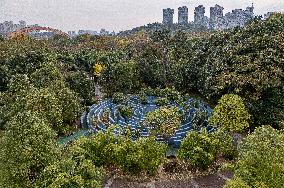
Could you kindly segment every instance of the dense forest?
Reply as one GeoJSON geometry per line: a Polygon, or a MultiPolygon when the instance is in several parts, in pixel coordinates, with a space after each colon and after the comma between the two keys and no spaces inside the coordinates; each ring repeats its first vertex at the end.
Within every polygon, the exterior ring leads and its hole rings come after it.
{"type": "MultiPolygon", "coordinates": [[[[123,174],[157,176],[160,167],[180,170],[180,166],[186,166],[188,171],[194,172],[198,169],[205,172],[216,168],[216,163],[221,158],[225,160],[218,168],[226,168],[234,173],[234,177],[226,183],[225,188],[246,187],[263,187],[280,188],[284,186],[284,14],[275,14],[265,21],[257,18],[249,23],[246,27],[223,31],[193,33],[182,31],[173,33],[166,29],[158,30],[149,34],[142,31],[129,36],[96,36],[84,35],[71,39],[59,35],[47,40],[39,40],[22,35],[9,39],[0,37],[0,183],[0,187],[102,187],[105,179],[114,171],[123,174]],[[164,99],[179,99],[183,96],[196,96],[207,103],[214,109],[212,117],[200,114],[195,124],[198,128],[202,119],[215,128],[212,133],[202,128],[191,131],[182,142],[174,160],[179,164],[173,165],[173,159],[167,159],[165,154],[168,147],[167,143],[156,142],[154,137],[143,138],[133,141],[127,129],[123,135],[115,136],[112,131],[116,126],[111,126],[107,131],[84,137],[66,145],[59,145],[58,139],[72,134],[81,129],[80,118],[84,112],[89,110],[89,106],[99,103],[99,99],[95,95],[97,86],[100,86],[104,97],[119,101],[130,95],[156,95],[164,99]],[[236,142],[235,136],[243,137],[236,142]]],[[[172,108],[161,109],[148,114],[145,122],[149,124],[160,122],[159,129],[166,135],[171,133],[172,129],[180,123],[180,115],[172,108]]],[[[127,115],[129,109],[121,109],[127,115]]],[[[160,100],[161,106],[167,102],[160,100]]]]}

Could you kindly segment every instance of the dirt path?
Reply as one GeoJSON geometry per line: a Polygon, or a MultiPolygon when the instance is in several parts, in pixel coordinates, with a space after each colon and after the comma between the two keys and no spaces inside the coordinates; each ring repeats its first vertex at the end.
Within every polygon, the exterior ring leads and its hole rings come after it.
{"type": "Polygon", "coordinates": [[[109,179],[109,180],[105,186],[105,188],[221,188],[225,185],[226,180],[232,178],[232,173],[220,173],[199,177],[194,179],[190,181],[175,180],[167,181],[155,181],[143,183],[131,182],[128,181],[120,178],[113,179],[113,178],[109,179]]]}

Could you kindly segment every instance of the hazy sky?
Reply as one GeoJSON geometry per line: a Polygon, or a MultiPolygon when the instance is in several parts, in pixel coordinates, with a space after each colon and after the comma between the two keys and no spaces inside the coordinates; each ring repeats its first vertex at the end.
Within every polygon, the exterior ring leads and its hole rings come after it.
{"type": "Polygon", "coordinates": [[[144,25],[148,23],[158,22],[162,22],[162,9],[165,8],[170,7],[175,9],[174,19],[177,20],[177,8],[184,5],[189,7],[189,19],[193,21],[194,7],[203,4],[206,8],[206,15],[209,15],[209,7],[218,4],[225,8],[224,13],[236,8],[242,8],[244,9],[254,3],[256,14],[263,14],[269,11],[279,11],[284,12],[284,0],[0,0],[0,23],[6,20],[10,20],[17,22],[20,20],[25,20],[29,24],[36,24],[57,28],[65,31],[72,30],[84,29],[99,30],[103,28],[116,31],[128,29],[138,26],[144,25]]]}

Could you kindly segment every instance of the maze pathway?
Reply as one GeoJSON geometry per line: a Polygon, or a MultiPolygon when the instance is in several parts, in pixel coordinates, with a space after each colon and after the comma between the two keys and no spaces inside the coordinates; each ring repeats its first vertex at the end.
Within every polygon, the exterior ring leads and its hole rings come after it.
{"type": "MultiPolygon", "coordinates": [[[[145,137],[149,136],[149,129],[140,127],[140,123],[143,122],[147,113],[160,107],[155,103],[155,97],[148,97],[148,103],[143,105],[139,102],[137,97],[132,97],[127,103],[127,105],[133,108],[134,115],[130,118],[125,118],[121,116],[118,110],[119,105],[113,103],[111,99],[103,101],[100,104],[91,106],[89,113],[86,116],[86,123],[89,128],[95,132],[102,131],[106,131],[108,126],[102,121],[103,111],[110,111],[108,119],[110,123],[120,126],[122,130],[130,126],[132,133],[138,133],[140,136],[145,137]],[[92,124],[94,119],[97,121],[96,125],[92,124]]],[[[192,124],[196,114],[196,110],[201,110],[207,112],[210,116],[212,113],[212,109],[200,101],[198,103],[198,107],[193,107],[192,103],[193,99],[191,99],[186,102],[187,107],[187,111],[176,103],[174,101],[169,105],[177,107],[186,114],[185,118],[182,124],[178,130],[176,130],[174,135],[169,140],[169,144],[175,146],[179,146],[182,140],[187,134],[187,133],[193,129],[192,124]]],[[[157,137],[157,141],[164,141],[162,137],[158,135],[157,137]]],[[[113,132],[116,134],[120,134],[118,129],[113,132]]],[[[206,127],[210,132],[211,128],[206,127]]]]}

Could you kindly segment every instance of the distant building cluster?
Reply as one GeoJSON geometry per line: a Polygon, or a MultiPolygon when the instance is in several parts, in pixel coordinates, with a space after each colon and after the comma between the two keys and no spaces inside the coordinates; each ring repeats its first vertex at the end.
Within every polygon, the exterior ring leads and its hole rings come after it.
{"type": "MultiPolygon", "coordinates": [[[[240,9],[231,10],[233,11],[225,14],[225,16],[223,12],[224,8],[223,7],[219,5],[215,5],[214,7],[210,7],[210,18],[208,18],[205,14],[205,7],[202,5],[197,6],[199,7],[195,7],[194,14],[194,19],[193,24],[194,24],[206,27],[209,29],[218,30],[227,29],[239,26],[244,26],[247,22],[253,18],[254,18],[254,6],[248,7],[244,10],[240,9]]],[[[185,6],[178,8],[178,24],[188,24],[188,8],[185,6]]],[[[166,8],[168,9],[163,9],[163,24],[167,25],[171,25],[175,23],[173,21],[174,9],[166,8]]]]}
{"type": "Polygon", "coordinates": [[[114,32],[110,32],[104,29],[101,29],[99,32],[91,30],[79,30],[78,32],[74,31],[68,31],[68,35],[72,38],[78,36],[86,34],[96,36],[102,36],[113,35],[117,34],[113,31],[114,32]]]}
{"type": "Polygon", "coordinates": [[[15,24],[14,25],[13,21],[6,21],[2,23],[0,23],[0,34],[5,35],[11,32],[24,28],[27,26],[25,21],[19,21],[19,23],[15,24]]]}
{"type": "MultiPolygon", "coordinates": [[[[247,7],[245,10],[241,9],[235,9],[229,12],[224,15],[224,8],[221,6],[216,4],[214,7],[210,7],[210,17],[205,16],[205,8],[202,4],[194,8],[194,20],[190,22],[188,18],[189,18],[189,10],[187,6],[183,6],[178,8],[178,23],[175,25],[173,17],[174,19],[175,10],[170,8],[163,9],[163,20],[162,24],[158,23],[149,24],[145,26],[138,27],[131,30],[125,31],[121,31],[120,33],[110,32],[105,29],[101,29],[100,31],[86,30],[72,31],[68,31],[68,34],[71,38],[82,35],[87,34],[95,36],[107,36],[122,35],[133,32],[137,32],[141,30],[145,30],[150,31],[163,27],[172,26],[171,28],[178,30],[180,28],[193,28],[191,31],[197,28],[197,30],[200,29],[220,30],[232,28],[239,26],[242,27],[250,20],[254,18],[254,6],[247,7]]],[[[33,25],[29,25],[24,21],[22,20],[17,23],[13,23],[13,21],[5,21],[0,24],[0,35],[6,36],[10,33],[21,29],[27,27],[40,26],[37,24],[33,25]]],[[[55,35],[54,33],[49,31],[45,32],[41,31],[32,31],[29,35],[39,38],[49,38],[55,35]]],[[[269,12],[266,14],[264,14],[263,19],[266,19],[278,12],[269,12]]]]}
{"type": "MultiPolygon", "coordinates": [[[[33,27],[40,26],[37,24],[31,25],[27,25],[26,21],[21,20],[19,23],[14,24],[13,21],[5,21],[2,23],[0,23],[0,35],[5,36],[6,36],[10,33],[27,27],[33,27]]],[[[39,38],[50,38],[48,37],[53,36],[53,33],[49,32],[44,32],[34,31],[30,33],[30,35],[39,38]]]]}
{"type": "MultiPolygon", "coordinates": [[[[0,23],[0,35],[6,36],[10,33],[27,27],[39,26],[38,24],[30,25],[26,25],[28,24],[24,21],[19,21],[19,23],[13,23],[13,21],[5,21],[2,23],[0,23]]],[[[90,30],[79,30],[78,32],[74,31],[68,31],[68,35],[71,37],[75,37],[81,35],[87,34],[94,35],[102,36],[109,35],[113,35],[117,34],[113,31],[114,32],[110,32],[104,29],[101,29],[99,32],[90,30]]],[[[53,34],[55,33],[50,32],[34,31],[29,34],[37,38],[49,38],[55,35],[53,34]]]]}

